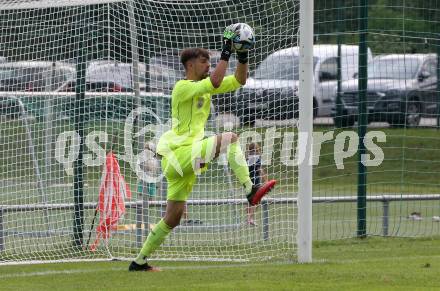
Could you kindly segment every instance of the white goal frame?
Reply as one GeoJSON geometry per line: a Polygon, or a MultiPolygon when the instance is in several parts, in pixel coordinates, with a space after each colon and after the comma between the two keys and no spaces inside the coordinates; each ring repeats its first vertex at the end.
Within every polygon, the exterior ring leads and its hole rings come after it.
{"type": "Polygon", "coordinates": [[[299,75],[299,141],[299,149],[304,148],[305,152],[304,159],[299,163],[298,174],[299,178],[298,183],[298,208],[297,254],[299,263],[307,263],[312,261],[312,167],[311,163],[312,157],[312,147],[313,143],[312,139],[313,121],[313,104],[312,100],[313,92],[313,11],[313,1],[305,0],[300,0],[300,24],[299,31],[300,35],[299,40],[300,52],[299,75]]]}
{"type": "MultiPolygon", "coordinates": [[[[313,26],[314,22],[313,17],[314,6],[313,1],[307,0],[298,0],[300,5],[299,14],[299,26],[298,35],[300,51],[299,74],[299,86],[298,90],[299,98],[299,116],[297,156],[303,157],[303,161],[299,161],[298,168],[298,193],[296,202],[298,207],[296,216],[297,226],[296,241],[297,245],[296,254],[299,263],[312,263],[312,154],[313,142],[312,138],[313,134],[313,104],[312,100],[313,92],[313,26]]],[[[120,2],[124,2],[128,3],[129,15],[133,15],[135,6],[133,0],[46,0],[45,8],[53,7],[111,3],[120,2]]],[[[136,103],[142,105],[139,98],[140,94],[138,74],[139,54],[137,50],[137,29],[135,23],[130,21],[129,25],[131,36],[131,48],[134,77],[134,92],[136,103]]],[[[17,1],[16,4],[12,4],[8,9],[43,8],[40,6],[28,6],[17,1]]],[[[2,209],[0,204],[0,227],[2,227],[2,215],[18,206],[12,205],[7,209],[2,209]]],[[[126,203],[128,208],[133,208],[137,207],[138,202],[126,203]]],[[[65,204],[59,204],[57,209],[69,208],[72,206],[65,204]]],[[[33,206],[27,205],[23,205],[23,210],[32,210],[33,206]]],[[[0,235],[0,246],[4,245],[4,237],[0,235]]],[[[288,202],[275,199],[274,202],[281,204],[288,202]]],[[[51,206],[43,205],[44,209],[48,210],[51,206]]],[[[141,230],[139,230],[139,237],[141,237],[141,230]]],[[[239,202],[245,204],[245,200],[239,202]]],[[[95,207],[90,203],[89,207],[95,207]]],[[[164,2],[175,2],[169,0],[164,2]]],[[[4,230],[0,228],[0,233],[4,230]]],[[[144,142],[141,140],[140,145],[144,142]]]]}

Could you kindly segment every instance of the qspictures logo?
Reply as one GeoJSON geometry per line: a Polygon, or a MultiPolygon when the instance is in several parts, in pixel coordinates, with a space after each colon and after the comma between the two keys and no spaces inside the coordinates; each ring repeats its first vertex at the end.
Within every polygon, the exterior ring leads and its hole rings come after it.
{"type": "MultiPolygon", "coordinates": [[[[337,132],[333,131],[319,132],[313,132],[310,138],[307,133],[288,130],[274,126],[265,129],[264,133],[254,130],[243,131],[239,135],[239,141],[243,151],[248,143],[256,143],[261,145],[262,165],[273,165],[275,155],[281,157],[276,161],[285,166],[294,167],[306,162],[312,165],[319,165],[322,146],[326,142],[333,144],[333,158],[336,169],[345,169],[344,161],[356,154],[359,148],[360,138],[355,131],[345,131],[337,132]],[[310,160],[305,160],[307,148],[311,148],[310,160]]],[[[123,144],[124,152],[115,156],[120,160],[125,161],[141,180],[148,182],[154,182],[161,178],[161,175],[150,176],[140,165],[150,159],[154,158],[151,149],[145,149],[136,154],[133,148],[134,140],[148,135],[153,138],[143,141],[156,145],[162,134],[171,129],[172,119],[164,123],[153,111],[145,107],[141,107],[132,111],[125,120],[123,132],[123,144]],[[152,116],[155,120],[155,124],[146,124],[136,132],[135,119],[144,114],[152,116]]],[[[62,164],[67,175],[73,175],[73,163],[78,158],[81,138],[76,131],[65,131],[56,136],[55,159],[62,164]]],[[[92,131],[84,137],[85,152],[83,158],[84,165],[92,167],[100,166],[105,163],[106,153],[105,144],[109,142],[109,134],[105,131],[92,131]]],[[[368,131],[363,140],[367,152],[361,156],[361,162],[368,167],[380,166],[384,159],[384,153],[379,144],[386,142],[386,134],[381,131],[368,131]]],[[[219,158],[211,162],[221,165],[227,165],[227,160],[222,153],[219,158]]],[[[177,172],[181,172],[179,163],[175,162],[173,166],[177,172]]],[[[205,131],[205,138],[216,134],[213,132],[205,131]]],[[[185,136],[176,136],[176,139],[185,139],[185,136]]],[[[192,156],[197,157],[197,152],[192,156]]]]}

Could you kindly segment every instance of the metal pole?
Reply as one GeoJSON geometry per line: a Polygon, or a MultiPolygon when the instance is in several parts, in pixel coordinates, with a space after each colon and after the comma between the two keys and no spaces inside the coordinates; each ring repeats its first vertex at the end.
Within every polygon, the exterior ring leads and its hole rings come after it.
{"type": "Polygon", "coordinates": [[[366,133],[367,121],[367,94],[368,74],[367,70],[368,54],[367,38],[368,28],[368,0],[361,0],[359,9],[360,15],[360,20],[359,27],[360,31],[359,40],[359,81],[358,85],[359,95],[359,101],[358,108],[359,112],[358,125],[359,145],[358,152],[358,189],[357,212],[357,236],[362,238],[366,236],[366,197],[367,187],[366,183],[367,179],[367,172],[365,167],[362,162],[362,156],[367,152],[364,143],[364,138],[366,133]]]}
{"type": "Polygon", "coordinates": [[[382,220],[383,226],[383,236],[388,236],[389,230],[389,203],[391,203],[387,200],[384,200],[383,203],[383,222],[382,220]]]}
{"type": "Polygon", "coordinates": [[[148,192],[147,194],[144,190],[141,194],[142,198],[141,212],[142,218],[142,222],[144,226],[142,233],[143,237],[147,238],[149,230],[149,203],[148,192]]]}
{"type": "MultiPolygon", "coordinates": [[[[133,67],[132,76],[135,108],[139,108],[143,105],[140,97],[139,74],[139,59],[137,35],[137,31],[134,10],[134,1],[132,0],[127,2],[128,15],[129,21],[130,38],[132,61],[132,69],[133,67]]],[[[138,141],[138,148],[139,152],[143,152],[144,139],[144,135],[140,135],[138,141]]],[[[140,113],[135,121],[137,125],[138,130],[143,127],[143,119],[140,113]]]]}
{"type": "MultiPolygon", "coordinates": [[[[135,4],[133,0],[127,2],[128,17],[129,22],[130,38],[132,62],[133,72],[132,72],[134,95],[135,101],[134,99],[135,108],[140,108],[142,105],[142,101],[140,95],[139,72],[139,62],[138,39],[135,14],[135,4]]],[[[141,195],[142,203],[141,209],[137,210],[137,238],[136,236],[137,247],[142,246],[142,233],[146,237],[148,236],[149,228],[149,216],[148,210],[149,206],[148,193],[144,192],[137,195],[141,195]],[[143,221],[144,227],[143,232],[140,224],[138,228],[139,222],[141,225],[143,221]]],[[[138,152],[140,153],[143,151],[145,142],[145,137],[141,134],[138,139],[138,152]]],[[[142,128],[144,123],[142,115],[138,114],[136,121],[136,127],[138,132],[142,128]]],[[[141,183],[140,178],[137,183],[141,183]]]]}
{"type": "MultiPolygon", "coordinates": [[[[28,115],[25,107],[23,103],[20,98],[11,96],[11,98],[15,99],[19,105],[20,115],[23,121],[28,139],[28,144],[29,150],[32,160],[37,181],[37,185],[38,191],[41,197],[42,197],[43,205],[47,205],[47,189],[45,189],[38,161],[37,155],[35,151],[35,146],[33,142],[32,133],[30,127],[28,123],[28,115]]],[[[50,227],[48,209],[43,210],[46,224],[48,225],[48,229],[50,230],[50,227]]]]}
{"type": "Polygon", "coordinates": [[[3,219],[3,210],[4,209],[0,208],[0,251],[3,251],[5,249],[4,240],[4,236],[3,219]]]}
{"type": "Polygon", "coordinates": [[[299,148],[305,149],[304,161],[299,161],[298,177],[299,181],[298,196],[298,232],[297,236],[298,254],[298,262],[303,263],[312,262],[312,174],[311,157],[313,121],[313,101],[312,103],[313,92],[313,1],[307,0],[300,0],[300,36],[299,43],[300,47],[299,80],[300,80],[299,87],[299,148]]]}
{"type": "MultiPolygon", "coordinates": [[[[138,43],[137,36],[138,38],[134,9],[135,5],[133,0],[127,2],[130,37],[132,64],[133,71],[132,72],[132,78],[134,95],[135,101],[134,99],[135,108],[140,108],[142,105],[142,101],[140,95],[139,72],[139,60],[138,43]]],[[[140,135],[138,141],[138,146],[139,152],[142,152],[144,143],[144,135],[140,135]]],[[[138,115],[136,121],[138,131],[143,127],[143,119],[141,115],[138,115]]]]}
{"type": "MultiPolygon", "coordinates": [[[[51,66],[50,75],[46,78],[48,82],[46,83],[45,87],[47,95],[45,99],[45,113],[44,117],[45,131],[45,169],[44,174],[46,190],[50,186],[51,182],[51,169],[52,165],[53,145],[52,147],[53,139],[53,126],[54,118],[53,109],[54,97],[52,93],[53,88],[55,84],[56,72],[56,63],[57,62],[53,61],[51,66]]],[[[45,200],[44,203],[48,203],[45,200]]]]}
{"type": "Polygon", "coordinates": [[[137,31],[134,10],[134,5],[135,5],[133,0],[132,0],[127,3],[127,5],[129,22],[130,36],[131,52],[132,56],[133,76],[133,86],[135,97],[135,103],[137,107],[141,106],[140,94],[139,77],[139,59],[137,35],[137,31]]]}
{"type": "Polygon", "coordinates": [[[267,201],[263,201],[262,204],[263,223],[262,229],[263,233],[263,240],[265,241],[269,240],[269,206],[268,208],[269,203],[267,201]]]}
{"type": "MultiPolygon", "coordinates": [[[[142,211],[143,203],[139,204],[138,204],[136,208],[136,246],[141,248],[143,239],[142,234],[142,222],[143,218],[142,215],[142,211]]],[[[147,228],[147,225],[144,225],[145,228],[147,228]]]]}
{"type": "MultiPolygon", "coordinates": [[[[436,92],[437,110],[437,130],[439,130],[440,128],[440,32],[437,35],[437,88],[436,92]]],[[[440,30],[440,26],[439,29],[440,30]]]]}
{"type": "Polygon", "coordinates": [[[81,18],[78,24],[76,42],[77,46],[76,81],[75,91],[76,95],[74,113],[74,121],[75,129],[79,136],[79,153],[78,157],[74,162],[74,215],[73,238],[73,246],[82,248],[83,242],[84,208],[84,174],[83,164],[84,142],[84,121],[85,109],[86,71],[87,47],[86,14],[88,7],[83,7],[80,12],[81,18]]]}
{"type": "Polygon", "coordinates": [[[337,88],[335,104],[336,106],[336,111],[335,126],[338,128],[345,126],[342,122],[343,118],[342,117],[342,112],[341,89],[342,74],[341,55],[341,44],[343,43],[343,39],[341,23],[342,21],[341,16],[342,4],[343,6],[342,0],[338,0],[338,3],[337,34],[338,55],[337,60],[337,88]]]}

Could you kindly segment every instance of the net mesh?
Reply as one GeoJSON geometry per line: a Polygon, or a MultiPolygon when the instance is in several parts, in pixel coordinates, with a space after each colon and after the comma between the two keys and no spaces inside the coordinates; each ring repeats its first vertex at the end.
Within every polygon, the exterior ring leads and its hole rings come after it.
{"type": "Polygon", "coordinates": [[[332,117],[315,119],[315,133],[320,132],[322,143],[319,164],[314,167],[314,196],[322,197],[324,203],[314,205],[314,239],[339,239],[357,236],[359,210],[366,210],[366,235],[377,235],[411,237],[416,236],[439,236],[438,155],[438,110],[439,82],[437,77],[439,44],[438,39],[438,15],[440,7],[437,1],[369,1],[368,18],[361,19],[359,3],[355,1],[318,1],[315,10],[315,23],[316,43],[330,43],[348,45],[359,45],[360,21],[368,21],[367,45],[372,55],[367,67],[368,77],[366,91],[359,91],[357,75],[351,80],[353,72],[344,78],[353,57],[341,56],[341,85],[337,88],[337,60],[330,60],[331,64],[323,70],[330,74],[330,81],[336,87],[330,107],[332,117]],[[381,149],[383,156],[376,156],[371,149],[367,149],[368,158],[382,160],[379,164],[366,167],[366,184],[367,204],[361,207],[357,202],[359,190],[359,161],[357,147],[359,128],[359,105],[366,105],[367,132],[376,136],[380,131],[384,138],[372,139],[381,149]],[[348,155],[343,160],[343,168],[338,169],[334,160],[337,153],[348,155]],[[359,93],[365,93],[366,101],[361,101],[359,93]],[[345,131],[356,134],[349,140],[345,131]]]}
{"type": "MultiPolygon", "coordinates": [[[[151,228],[164,214],[167,184],[163,178],[156,183],[148,183],[140,179],[141,173],[160,176],[160,164],[148,149],[170,125],[170,93],[175,82],[184,77],[178,54],[185,47],[203,47],[210,50],[212,67],[219,61],[223,29],[231,23],[246,22],[255,29],[257,43],[250,55],[251,72],[270,54],[280,49],[296,46],[297,39],[299,3],[295,1],[275,1],[264,3],[255,0],[225,1],[47,1],[0,1],[1,47],[5,62],[0,64],[1,103],[0,142],[0,261],[59,260],[110,258],[131,258],[136,255],[151,228]],[[114,153],[119,166],[119,171],[127,186],[112,191],[123,192],[125,213],[110,230],[111,237],[102,236],[99,244],[94,245],[102,214],[96,212],[102,181],[110,181],[108,175],[103,177],[109,152],[114,153]]],[[[213,96],[211,114],[206,130],[208,135],[230,130],[239,133],[243,149],[251,141],[260,143],[262,163],[269,179],[278,179],[278,186],[269,199],[254,210],[254,217],[249,216],[243,190],[222,156],[198,180],[188,203],[187,215],[154,255],[154,259],[227,260],[257,260],[294,257],[296,224],[294,199],[296,188],[295,166],[289,165],[295,144],[295,124],[292,119],[281,126],[259,123],[254,127],[253,113],[246,105],[261,106],[268,101],[242,89],[239,99],[233,94],[213,96]],[[237,108],[245,108],[237,115],[237,108]]],[[[293,104],[275,102],[267,113],[277,115],[294,114],[293,104]]],[[[227,73],[233,73],[237,62],[233,56],[227,73]]],[[[276,90],[267,95],[274,99],[278,96],[276,90]]],[[[276,65],[268,63],[264,68],[273,70],[276,65]]]]}
{"type": "MultiPolygon", "coordinates": [[[[232,23],[245,21],[255,29],[257,45],[250,55],[250,77],[246,85],[235,93],[213,96],[211,114],[206,130],[207,136],[231,130],[238,133],[243,147],[252,141],[260,144],[262,163],[269,179],[278,179],[278,186],[255,212],[252,225],[243,191],[222,156],[200,177],[188,202],[187,215],[154,255],[154,259],[219,260],[259,260],[293,258],[295,254],[297,173],[294,159],[297,137],[299,61],[298,39],[299,1],[112,1],[73,0],[69,1],[18,1],[0,1],[1,42],[0,76],[0,261],[118,258],[132,258],[138,251],[151,228],[164,214],[167,183],[162,177],[154,186],[141,181],[140,172],[160,176],[160,166],[146,146],[157,143],[158,137],[170,127],[170,93],[175,82],[184,77],[177,53],[185,47],[205,47],[211,51],[212,68],[218,62],[223,28],[232,23]],[[100,215],[95,215],[106,157],[109,152],[115,153],[121,174],[130,189],[131,198],[125,197],[125,215],[111,231],[111,237],[101,240],[94,251],[89,250],[96,238],[100,215]]],[[[366,235],[403,236],[438,236],[440,231],[438,159],[439,99],[439,1],[369,0],[368,17],[361,17],[359,1],[326,0],[315,2],[315,29],[313,97],[314,115],[313,240],[343,239],[357,236],[362,215],[366,214],[366,235]],[[377,161],[365,166],[366,184],[359,181],[359,107],[366,104],[368,147],[364,159],[377,161]],[[367,31],[367,77],[359,72],[359,36],[367,31]],[[367,90],[359,90],[359,80],[367,79],[367,90]],[[359,203],[363,190],[366,195],[366,204],[359,203]],[[368,21],[368,30],[362,30],[361,21],[368,21]]],[[[233,55],[227,73],[232,74],[237,61],[233,55]]]]}

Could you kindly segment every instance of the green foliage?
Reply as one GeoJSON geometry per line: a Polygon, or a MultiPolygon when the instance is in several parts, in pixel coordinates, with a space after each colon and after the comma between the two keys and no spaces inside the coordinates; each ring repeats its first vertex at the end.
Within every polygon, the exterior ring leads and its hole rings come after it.
{"type": "MultiPolygon", "coordinates": [[[[373,0],[369,2],[368,13],[368,20],[369,35],[368,44],[374,54],[399,53],[412,53],[435,52],[438,45],[437,40],[440,31],[438,21],[440,18],[440,9],[438,5],[438,1],[407,1],[405,2],[393,0],[373,0]]],[[[317,43],[336,43],[338,32],[342,35],[343,39],[342,43],[353,44],[357,44],[358,38],[359,20],[359,6],[358,1],[326,0],[319,0],[315,2],[315,31],[317,43]]]]}
{"type": "MultiPolygon", "coordinates": [[[[191,8],[185,8],[172,2],[165,2],[159,5],[149,1],[135,1],[135,14],[138,38],[140,61],[147,61],[150,56],[168,49],[177,49],[190,46],[206,46],[210,49],[221,49],[221,37],[224,28],[232,23],[239,22],[246,22],[254,28],[257,36],[255,49],[251,55],[251,62],[259,63],[270,53],[296,44],[299,22],[299,10],[298,1],[286,1],[274,0],[261,2],[257,0],[241,1],[228,0],[207,5],[202,3],[192,4],[191,8]]],[[[75,59],[78,55],[78,47],[83,48],[88,59],[103,58],[110,58],[126,62],[131,61],[131,37],[126,3],[84,6],[80,9],[69,7],[32,10],[32,18],[27,10],[17,11],[12,14],[10,10],[0,10],[0,26],[5,39],[0,44],[3,55],[12,60],[26,59],[56,60],[75,59]]],[[[417,0],[404,2],[393,0],[370,0],[369,5],[369,28],[370,34],[369,45],[375,53],[418,52],[435,51],[439,30],[440,11],[437,0],[417,0]]],[[[336,37],[339,32],[343,35],[343,43],[357,43],[359,20],[359,1],[351,0],[315,0],[315,27],[316,43],[336,43],[336,37]]]]}

